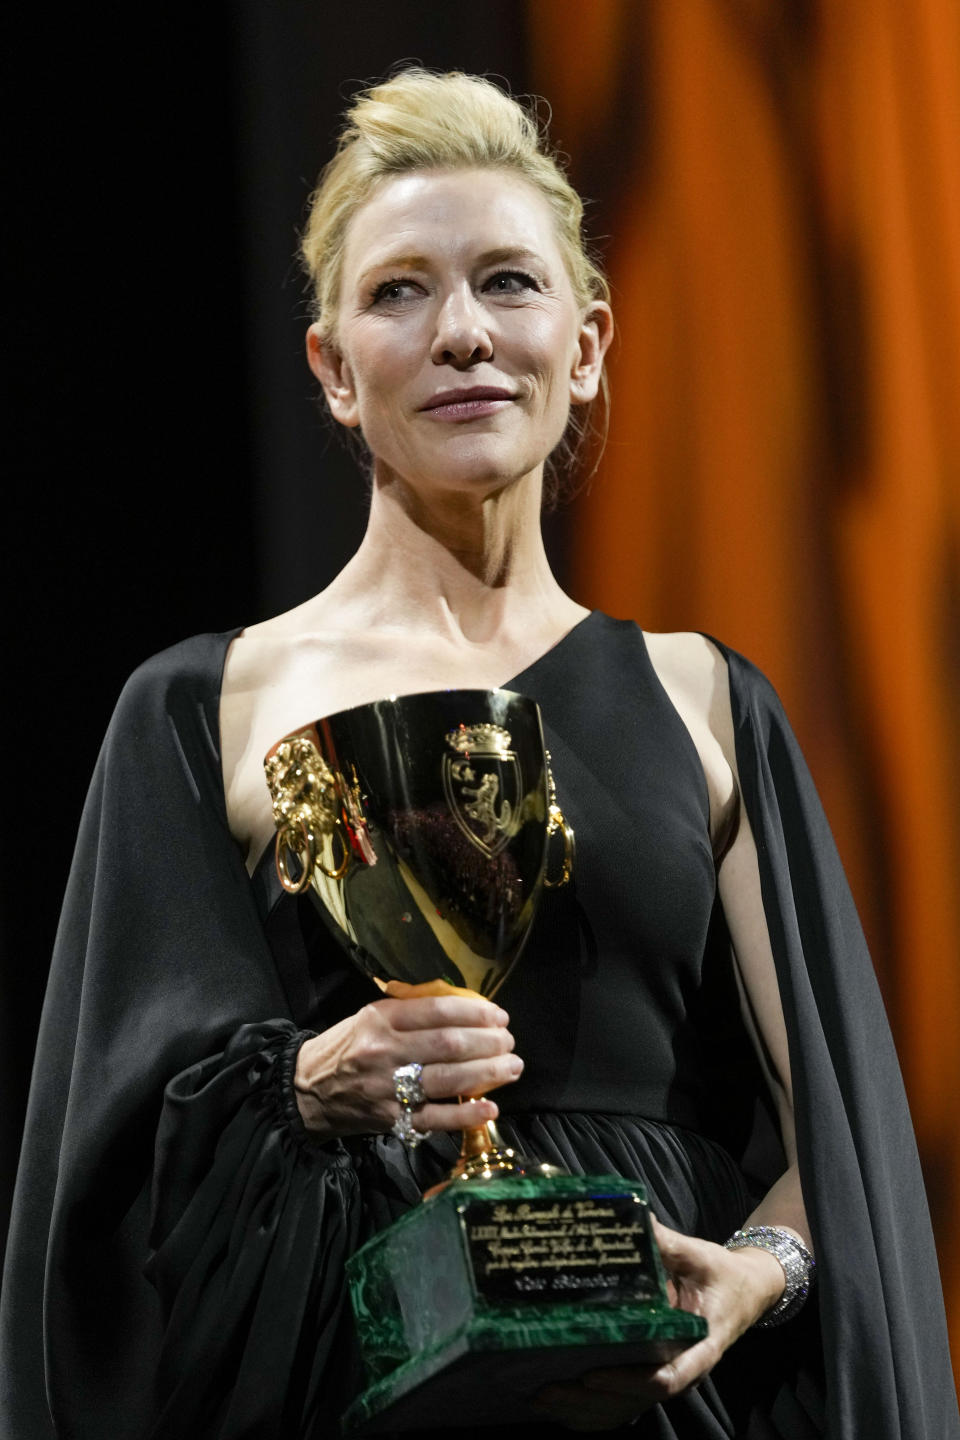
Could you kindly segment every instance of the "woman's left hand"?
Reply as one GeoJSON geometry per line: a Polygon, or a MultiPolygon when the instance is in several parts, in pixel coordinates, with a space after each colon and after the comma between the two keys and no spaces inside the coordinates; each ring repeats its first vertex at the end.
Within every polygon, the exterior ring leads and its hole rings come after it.
{"type": "Polygon", "coordinates": [[[783,1269],[771,1254],[754,1246],[731,1251],[718,1244],[686,1236],[653,1220],[654,1233],[668,1278],[670,1303],[704,1317],[710,1326],[706,1337],[664,1364],[616,1367],[588,1372],[575,1382],[549,1385],[539,1392],[533,1404],[541,1414],[575,1431],[611,1430],[628,1423],[652,1407],[675,1397],[703,1380],[730,1345],[779,1299],[784,1287],[783,1269]]]}

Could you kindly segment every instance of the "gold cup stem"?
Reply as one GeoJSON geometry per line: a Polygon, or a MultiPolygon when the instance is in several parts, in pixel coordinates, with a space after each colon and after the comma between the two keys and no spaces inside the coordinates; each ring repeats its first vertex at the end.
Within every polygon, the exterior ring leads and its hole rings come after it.
{"type": "Polygon", "coordinates": [[[481,1125],[467,1128],[462,1132],[461,1149],[457,1162],[445,1178],[425,1192],[423,1198],[428,1199],[455,1183],[478,1183],[495,1179],[536,1175],[558,1175],[566,1173],[559,1168],[524,1155],[505,1144],[494,1121],[489,1121],[481,1125]]]}
{"type": "Polygon", "coordinates": [[[494,1121],[490,1121],[478,1126],[465,1129],[462,1133],[460,1161],[465,1162],[479,1156],[504,1153],[506,1148],[494,1121]]]}

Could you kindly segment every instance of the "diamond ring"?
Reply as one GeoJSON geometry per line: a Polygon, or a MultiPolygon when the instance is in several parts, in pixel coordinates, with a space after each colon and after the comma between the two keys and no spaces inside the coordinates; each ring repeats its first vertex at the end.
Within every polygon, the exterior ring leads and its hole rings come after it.
{"type": "Polygon", "coordinates": [[[404,1107],[392,1127],[392,1134],[410,1148],[414,1149],[424,1140],[428,1137],[431,1132],[420,1132],[414,1126],[409,1110],[404,1107]]]}
{"type": "Polygon", "coordinates": [[[422,1106],[427,1098],[421,1081],[422,1065],[415,1062],[398,1067],[393,1073],[394,1092],[397,1100],[405,1109],[416,1109],[422,1106]]]}

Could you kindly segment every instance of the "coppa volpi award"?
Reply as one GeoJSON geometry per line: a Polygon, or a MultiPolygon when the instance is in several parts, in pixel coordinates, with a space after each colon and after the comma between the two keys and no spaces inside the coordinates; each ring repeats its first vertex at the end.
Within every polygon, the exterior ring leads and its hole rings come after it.
{"type": "MultiPolygon", "coordinates": [[[[544,886],[573,883],[574,837],[559,807],[537,703],[509,691],[453,691],[389,698],[320,719],[279,740],[264,761],[275,813],[277,872],[289,893],[308,893],[352,961],[381,989],[392,980],[462,989],[491,999],[520,958],[544,886]]],[[[464,1131],[458,1164],[413,1210],[369,1241],[347,1263],[347,1278],[367,1383],[343,1419],[345,1434],[537,1419],[529,1403],[544,1384],[600,1366],[662,1360],[704,1336],[705,1321],[669,1305],[642,1184],[616,1176],[571,1176],[504,1144],[494,1124],[464,1131]]]]}

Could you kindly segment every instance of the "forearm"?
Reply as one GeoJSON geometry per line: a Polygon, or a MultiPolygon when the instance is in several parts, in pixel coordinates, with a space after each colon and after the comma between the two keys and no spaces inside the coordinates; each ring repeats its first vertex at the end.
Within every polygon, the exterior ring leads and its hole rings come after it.
{"type": "Polygon", "coordinates": [[[787,1230],[792,1233],[813,1253],[813,1246],[801,1189],[798,1165],[793,1162],[774,1184],[754,1210],[744,1221],[741,1228],[745,1229],[756,1226],[772,1226],[787,1230]]]}
{"type": "MultiPolygon", "coordinates": [[[[811,1251],[810,1231],[804,1207],[797,1164],[793,1162],[739,1227],[740,1231],[728,1252],[734,1256],[742,1268],[742,1282],[758,1307],[751,1323],[755,1323],[781,1303],[787,1316],[799,1304],[797,1286],[809,1284],[809,1270],[804,1281],[801,1254],[811,1251]],[[786,1240],[789,1235],[802,1247],[799,1252],[786,1240]],[[758,1230],[766,1233],[749,1234],[758,1230]]],[[[780,1323],[778,1309],[772,1323],[780,1323]]]]}

